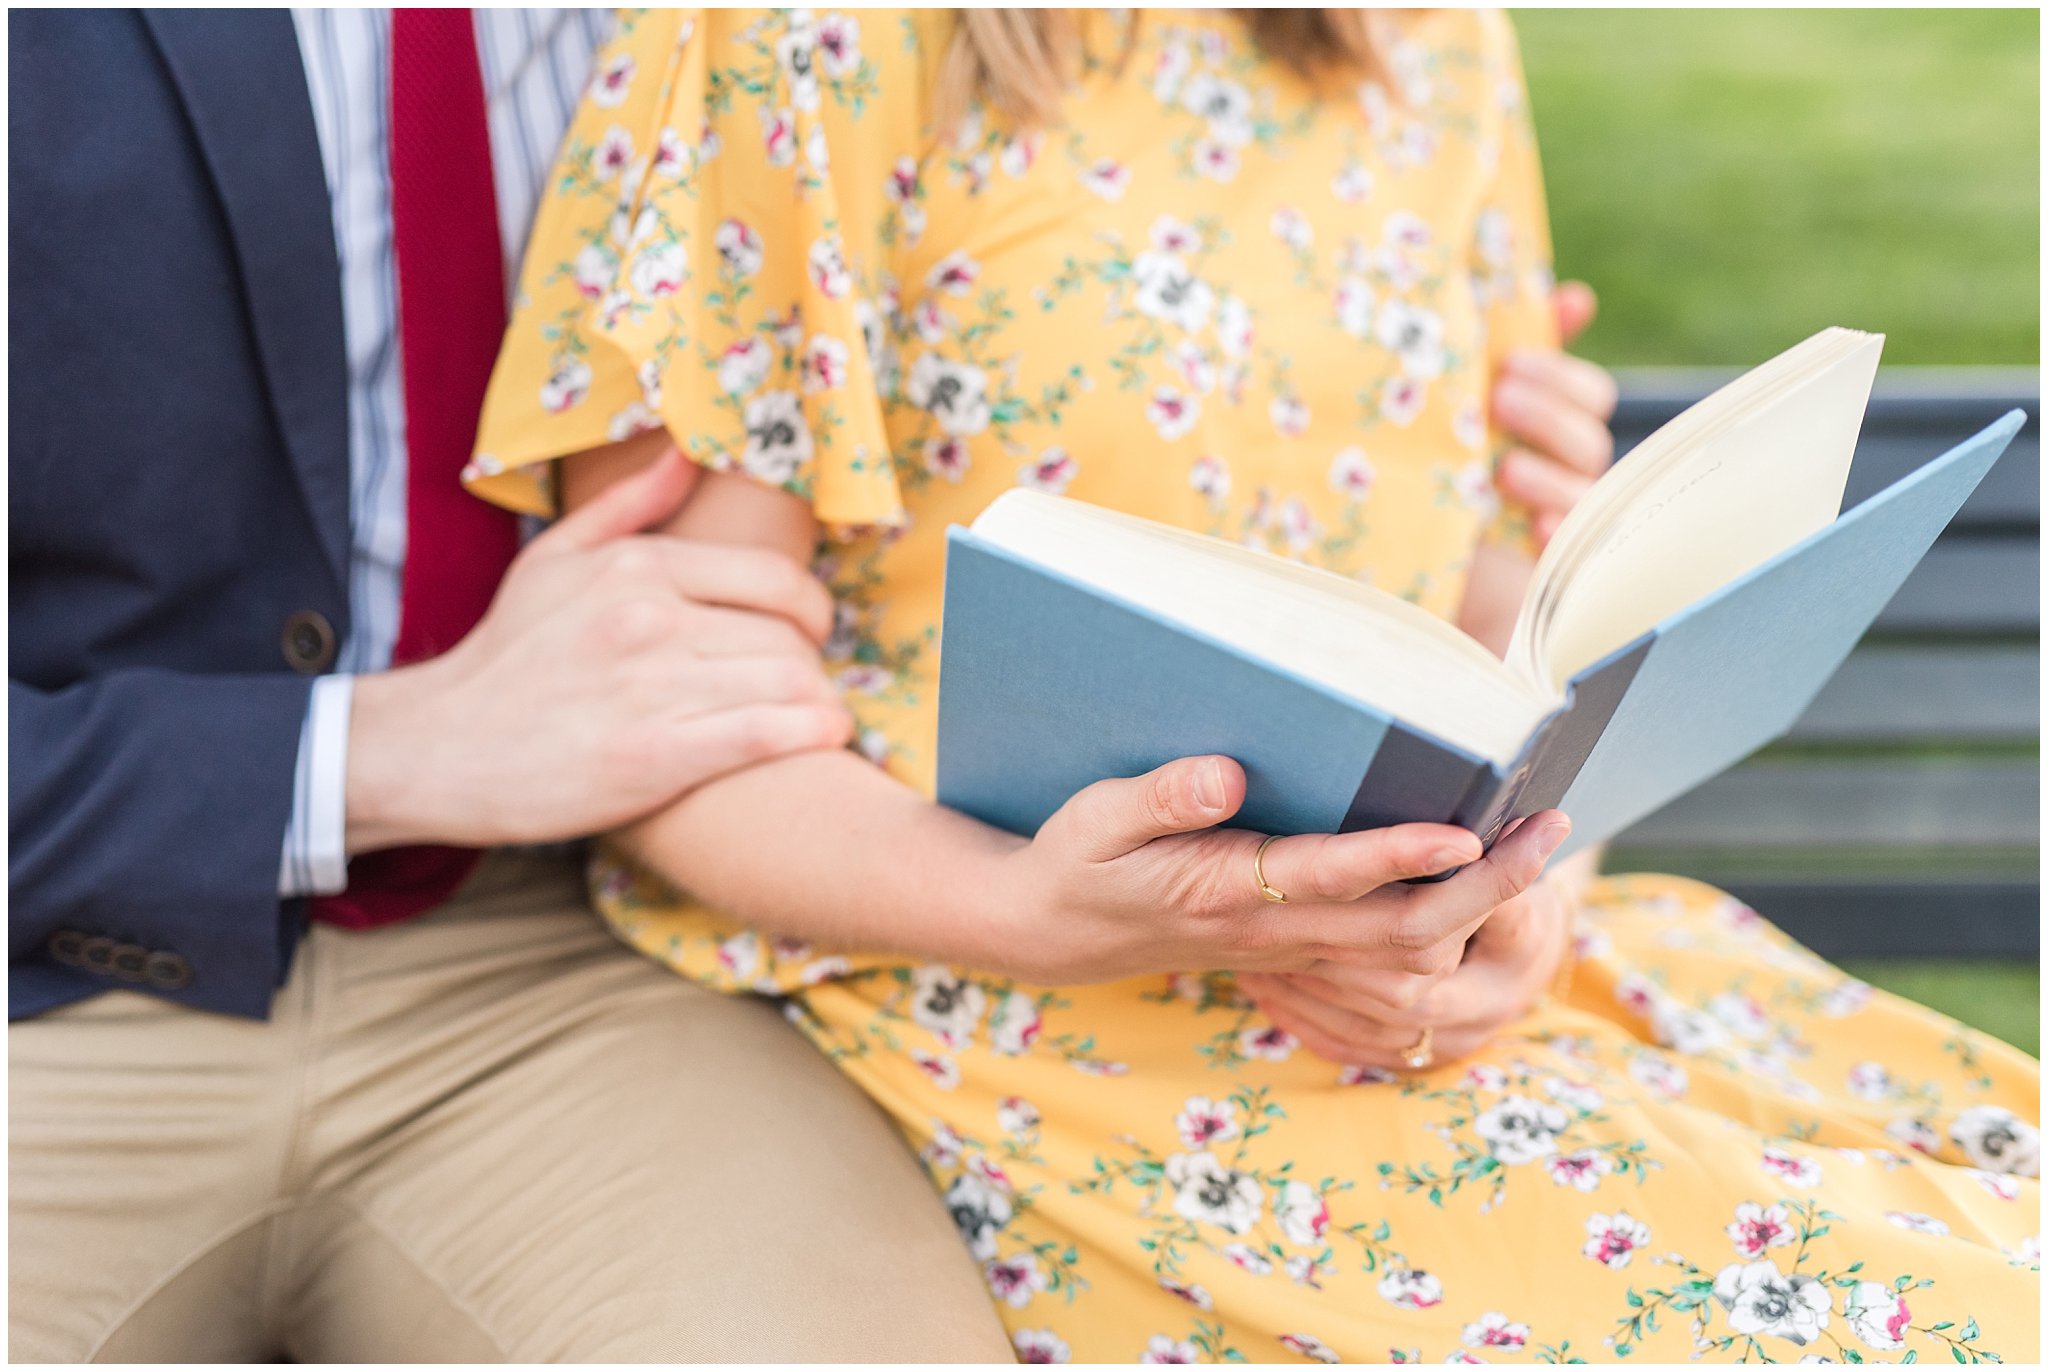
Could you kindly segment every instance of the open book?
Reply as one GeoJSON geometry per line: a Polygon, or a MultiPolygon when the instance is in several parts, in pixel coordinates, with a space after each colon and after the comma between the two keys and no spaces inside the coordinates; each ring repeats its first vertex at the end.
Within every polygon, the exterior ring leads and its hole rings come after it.
{"type": "Polygon", "coordinates": [[[1605,838],[1786,732],[1847,655],[2024,422],[2017,411],[1847,513],[1837,514],[1883,340],[1878,336],[1830,328],[1739,378],[1663,426],[1605,474],[1559,527],[1537,566],[1504,660],[1435,615],[1351,579],[1201,535],[1026,489],[1007,492],[949,540],[940,696],[938,799],[988,822],[1028,835],[1075,791],[1104,777],[1136,775],[1179,756],[1220,752],[1245,765],[1249,793],[1235,824],[1268,832],[1335,832],[1419,820],[1460,823],[1490,843],[1512,818],[1558,806],[1575,822],[1565,851],[1605,838]]]}

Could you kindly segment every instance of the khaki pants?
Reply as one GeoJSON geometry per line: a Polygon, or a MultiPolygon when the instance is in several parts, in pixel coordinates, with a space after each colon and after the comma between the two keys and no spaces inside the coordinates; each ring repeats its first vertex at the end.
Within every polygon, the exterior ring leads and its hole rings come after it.
{"type": "Polygon", "coordinates": [[[111,992],[10,1029],[10,1354],[14,1360],[231,1360],[1007,1360],[1009,1347],[963,1244],[894,1127],[765,1003],[723,997],[684,982],[618,944],[590,911],[567,859],[498,853],[486,860],[458,898],[422,920],[361,934],[315,925],[267,1024],[190,1011],[134,992],[111,992]]]}

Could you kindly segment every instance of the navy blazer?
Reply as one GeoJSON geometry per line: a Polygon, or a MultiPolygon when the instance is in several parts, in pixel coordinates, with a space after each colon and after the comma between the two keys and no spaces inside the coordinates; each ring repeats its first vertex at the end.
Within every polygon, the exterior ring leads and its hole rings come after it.
{"type": "Polygon", "coordinates": [[[10,1018],[18,1018],[113,987],[134,986],[201,1009],[263,1017],[288,967],[304,911],[276,894],[300,731],[312,679],[348,628],[349,475],[345,343],[328,193],[294,27],[287,12],[77,10],[10,12],[10,1018]]]}

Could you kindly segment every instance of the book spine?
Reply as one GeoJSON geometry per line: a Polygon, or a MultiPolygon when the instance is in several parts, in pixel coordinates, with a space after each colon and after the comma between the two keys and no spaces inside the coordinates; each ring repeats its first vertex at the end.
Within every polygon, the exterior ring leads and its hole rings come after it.
{"type": "MultiPolygon", "coordinates": [[[[1481,773],[1457,808],[1452,823],[1475,832],[1488,852],[1510,822],[1559,805],[1617,711],[1656,639],[1654,630],[1581,673],[1568,687],[1566,703],[1544,720],[1516,760],[1504,770],[1490,768],[1481,773]]],[[[1442,880],[1456,873],[1454,869],[1422,880],[1442,880]]]]}
{"type": "MultiPolygon", "coordinates": [[[[1470,785],[1444,822],[1479,833],[1489,814],[1512,803],[1516,790],[1516,778],[1526,774],[1512,770],[1506,773],[1489,764],[1474,775],[1470,785]]],[[[1461,866],[1409,880],[1406,884],[1431,884],[1448,879],[1462,870],[1461,866]]],[[[1482,834],[1484,846],[1490,849],[1494,836],[1482,834]]],[[[1493,826],[1497,835],[1499,825],[1493,826]]]]}
{"type": "Polygon", "coordinates": [[[1491,773],[1486,763],[1394,719],[1376,749],[1346,811],[1340,832],[1386,827],[1398,823],[1431,821],[1453,823],[1473,788],[1491,773]]]}

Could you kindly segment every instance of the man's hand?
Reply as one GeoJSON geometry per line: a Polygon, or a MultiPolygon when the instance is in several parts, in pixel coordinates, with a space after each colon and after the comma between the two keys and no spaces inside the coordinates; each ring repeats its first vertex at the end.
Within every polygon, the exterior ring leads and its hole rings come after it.
{"type": "Polygon", "coordinates": [[[1276,1025],[1295,1035],[1312,1052],[1336,1062],[1403,1070],[1405,1053],[1426,1027],[1432,1029],[1434,1061],[1441,1063],[1471,1054],[1535,1004],[1550,986],[1569,951],[1573,910],[1595,867],[1593,854],[1580,854],[1555,868],[1496,910],[1473,934],[1460,961],[1433,976],[1377,971],[1326,963],[1293,975],[1239,975],[1238,984],[1276,1025]]]}
{"type": "Polygon", "coordinates": [[[794,751],[843,746],[852,723],[820,666],[817,648],[829,631],[833,606],[825,589],[790,559],[758,549],[702,544],[649,533],[682,506],[698,471],[672,452],[559,521],[521,550],[482,621],[460,644],[439,658],[356,680],[345,795],[349,854],[415,843],[478,847],[565,839],[608,829],[657,809],[719,773],[794,751]]]}
{"type": "MultiPolygon", "coordinates": [[[[1605,369],[1559,350],[1517,350],[1506,355],[1491,396],[1495,421],[1516,443],[1502,457],[1499,478],[1504,491],[1532,511],[1532,529],[1539,544],[1546,544],[1563,518],[1613,459],[1613,439],[1608,427],[1618,398],[1615,380],[1605,369]]],[[[1567,345],[1591,322],[1597,310],[1596,296],[1584,282],[1563,282],[1553,296],[1561,340],[1567,345]]]]}

